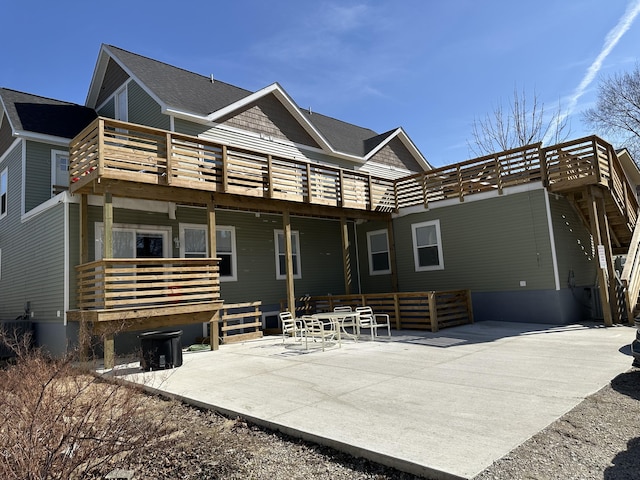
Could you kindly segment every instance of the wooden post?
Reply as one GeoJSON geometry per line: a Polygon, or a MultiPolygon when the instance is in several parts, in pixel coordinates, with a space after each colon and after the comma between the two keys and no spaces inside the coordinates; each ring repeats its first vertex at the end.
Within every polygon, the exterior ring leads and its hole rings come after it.
{"type": "Polygon", "coordinates": [[[209,323],[210,325],[210,349],[213,351],[219,349],[219,323],[220,315],[218,309],[213,315],[209,323]]]}
{"type": "Polygon", "coordinates": [[[541,179],[543,186],[548,187],[549,185],[548,170],[546,158],[546,150],[539,147],[539,158],[541,175],[541,179]]]}
{"type": "Polygon", "coordinates": [[[313,194],[312,189],[312,182],[311,175],[312,177],[311,167],[309,163],[307,163],[306,166],[306,185],[307,195],[305,200],[307,203],[311,203],[312,201],[313,194]]]}
{"type": "Polygon", "coordinates": [[[104,127],[105,122],[103,118],[99,118],[98,121],[98,177],[100,178],[104,173],[104,127]]]}
{"type": "Polygon", "coordinates": [[[345,288],[345,294],[348,295],[351,293],[352,275],[350,248],[348,225],[345,217],[340,217],[341,234],[343,258],[343,264],[345,288]]]}
{"type": "Polygon", "coordinates": [[[376,207],[374,199],[374,191],[372,179],[371,175],[367,175],[367,184],[369,192],[369,201],[367,207],[367,209],[373,211],[376,207]]]}
{"type": "Polygon", "coordinates": [[[113,369],[115,366],[115,358],[114,337],[113,333],[109,332],[104,334],[103,346],[104,352],[104,369],[113,369]]]}
{"type": "MultiPolygon", "coordinates": [[[[287,300],[289,312],[296,318],[295,292],[294,287],[294,278],[293,265],[292,250],[291,227],[289,210],[285,210],[283,213],[283,228],[285,248],[286,278],[287,300]]],[[[278,246],[274,245],[277,251],[278,246]]]]}
{"type": "MultiPolygon", "coordinates": [[[[597,270],[597,274],[599,285],[600,297],[605,325],[609,326],[613,324],[612,319],[608,284],[608,280],[603,268],[598,265],[597,270]]],[[[596,198],[595,198],[593,189],[587,189],[588,201],[589,214],[592,233],[596,247],[603,243],[601,232],[596,198]]]]}
{"type": "Polygon", "coordinates": [[[337,197],[338,199],[338,205],[336,206],[343,207],[344,207],[345,201],[344,192],[345,194],[344,182],[344,178],[343,171],[341,168],[339,171],[339,189],[337,197]]]}
{"type": "Polygon", "coordinates": [[[457,168],[457,179],[459,194],[459,200],[460,202],[464,202],[464,194],[463,181],[461,169],[460,165],[458,163],[457,168]]]}
{"type": "Polygon", "coordinates": [[[216,233],[216,222],[215,205],[214,200],[212,195],[208,200],[207,207],[207,219],[208,233],[207,238],[210,258],[217,258],[216,233]]]}
{"type": "Polygon", "coordinates": [[[392,219],[389,219],[387,225],[388,236],[389,246],[388,244],[389,252],[389,258],[391,273],[391,287],[393,292],[398,292],[398,279],[396,261],[396,253],[393,223],[392,219]]]}
{"type": "Polygon", "coordinates": [[[397,293],[394,293],[393,297],[394,299],[394,306],[396,322],[396,329],[399,330],[401,329],[400,307],[399,302],[399,297],[397,293]]]}
{"type": "Polygon", "coordinates": [[[622,317],[618,303],[617,292],[617,282],[613,260],[613,255],[608,220],[606,215],[605,202],[604,197],[597,198],[598,204],[598,220],[601,229],[602,243],[604,245],[607,265],[609,288],[609,292],[610,306],[612,314],[609,324],[605,322],[605,326],[611,326],[613,322],[622,323],[622,317]]]}
{"type": "Polygon", "coordinates": [[[431,328],[431,332],[437,332],[438,330],[437,310],[436,305],[436,297],[434,291],[428,292],[429,313],[431,328]]]}
{"type": "Polygon", "coordinates": [[[227,146],[222,144],[222,150],[221,154],[222,158],[222,191],[227,193],[228,189],[228,161],[227,146]]]}
{"type": "Polygon", "coordinates": [[[494,160],[496,176],[496,185],[498,190],[498,194],[501,195],[503,194],[503,186],[502,171],[501,164],[499,158],[499,157],[496,153],[494,156],[494,160]]]}
{"type": "Polygon", "coordinates": [[[271,154],[268,154],[267,157],[267,198],[273,198],[274,187],[273,182],[273,175],[272,168],[273,170],[272,162],[272,158],[271,154]]]}
{"type": "Polygon", "coordinates": [[[471,290],[467,290],[466,294],[467,298],[466,297],[467,305],[467,312],[469,320],[469,323],[474,323],[473,313],[472,302],[472,295],[471,290]]]}
{"type": "Polygon", "coordinates": [[[167,185],[171,185],[173,178],[173,162],[172,153],[173,149],[172,144],[172,134],[168,131],[165,138],[166,144],[166,156],[165,177],[165,181],[167,185]]]}
{"type": "Polygon", "coordinates": [[[105,259],[109,259],[113,258],[113,237],[112,233],[113,227],[113,206],[111,193],[108,192],[103,195],[103,252],[102,257],[105,259]]]}
{"type": "Polygon", "coordinates": [[[88,219],[88,197],[85,193],[80,195],[79,216],[80,225],[79,226],[80,241],[79,248],[80,246],[79,259],[80,264],[84,264],[89,262],[89,256],[88,219]]]}

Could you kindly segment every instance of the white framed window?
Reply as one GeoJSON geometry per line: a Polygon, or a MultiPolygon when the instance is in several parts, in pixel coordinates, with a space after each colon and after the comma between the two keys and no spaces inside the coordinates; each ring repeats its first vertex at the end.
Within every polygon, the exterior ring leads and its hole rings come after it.
{"type": "MultiPolygon", "coordinates": [[[[276,279],[286,279],[286,260],[284,234],[284,230],[274,230],[274,236],[276,268],[276,279]]],[[[299,242],[299,231],[291,231],[291,242],[293,266],[293,278],[298,279],[302,278],[301,271],[301,264],[299,242]]]]}
{"type": "Polygon", "coordinates": [[[125,122],[128,122],[128,100],[127,87],[126,85],[115,93],[115,119],[125,122]]]}
{"type": "MultiPolygon", "coordinates": [[[[216,226],[216,257],[220,258],[219,269],[219,277],[220,281],[237,281],[237,266],[235,231],[235,227],[231,226],[216,226]]],[[[208,258],[207,226],[198,224],[180,224],[180,256],[184,258],[208,258]]]]}
{"type": "MultiPolygon", "coordinates": [[[[113,253],[113,258],[169,258],[169,240],[171,232],[171,227],[144,225],[134,225],[114,224],[112,231],[113,253]]],[[[104,227],[102,222],[96,223],[95,234],[95,259],[103,259],[103,247],[102,243],[104,227]]]]}
{"type": "Polygon", "coordinates": [[[6,167],[0,174],[0,218],[1,218],[7,215],[8,197],[8,170],[6,167]]]}
{"type": "Polygon", "coordinates": [[[68,152],[59,150],[51,150],[51,180],[52,194],[55,195],[63,191],[68,189],[69,181],[69,157],[68,152]]]}
{"type": "Polygon", "coordinates": [[[412,225],[412,233],[415,271],[419,271],[440,270],[444,269],[443,255],[439,220],[435,220],[412,225]]]}
{"type": "Polygon", "coordinates": [[[367,233],[367,241],[369,265],[369,275],[375,275],[390,274],[391,272],[389,249],[388,232],[386,229],[368,232],[367,233]]]}

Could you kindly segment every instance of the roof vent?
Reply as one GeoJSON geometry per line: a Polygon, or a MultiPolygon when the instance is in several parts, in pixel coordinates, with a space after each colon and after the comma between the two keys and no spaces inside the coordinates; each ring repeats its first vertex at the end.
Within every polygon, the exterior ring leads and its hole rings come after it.
{"type": "Polygon", "coordinates": [[[210,81],[213,85],[214,81],[214,76],[213,72],[210,76],[210,81]]]}

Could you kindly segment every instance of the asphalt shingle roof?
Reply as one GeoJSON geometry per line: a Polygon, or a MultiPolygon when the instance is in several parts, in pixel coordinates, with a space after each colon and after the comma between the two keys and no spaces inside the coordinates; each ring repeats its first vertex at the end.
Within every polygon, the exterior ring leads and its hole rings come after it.
{"type": "Polygon", "coordinates": [[[148,88],[169,107],[204,116],[236,102],[249,95],[253,92],[216,80],[212,83],[209,77],[198,74],[109,45],[108,49],[148,88]]]}
{"type": "Polygon", "coordinates": [[[39,96],[0,87],[0,94],[7,114],[14,129],[19,130],[71,139],[97,117],[96,112],[92,109],[84,106],[39,96]]]}
{"type": "MultiPolygon", "coordinates": [[[[183,111],[205,116],[243,99],[254,92],[231,85],[216,79],[212,84],[209,77],[198,74],[109,45],[106,47],[149,89],[168,107],[183,111]]],[[[300,108],[301,112],[329,143],[334,150],[362,157],[387,137],[389,133],[378,135],[375,131],[335,119],[315,112],[311,113],[307,110],[300,108]]]]}

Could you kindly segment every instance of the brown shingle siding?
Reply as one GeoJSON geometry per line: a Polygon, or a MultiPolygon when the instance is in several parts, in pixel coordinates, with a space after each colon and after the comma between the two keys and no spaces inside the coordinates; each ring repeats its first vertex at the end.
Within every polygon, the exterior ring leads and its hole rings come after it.
{"type": "Polygon", "coordinates": [[[371,160],[378,163],[417,172],[423,171],[423,169],[399,138],[396,137],[392,140],[371,158],[371,160]]]}
{"type": "Polygon", "coordinates": [[[220,119],[220,123],[253,132],[268,135],[277,138],[286,139],[292,142],[317,147],[319,147],[318,143],[312,138],[274,95],[268,95],[248,105],[240,111],[236,111],[220,119]]]}

